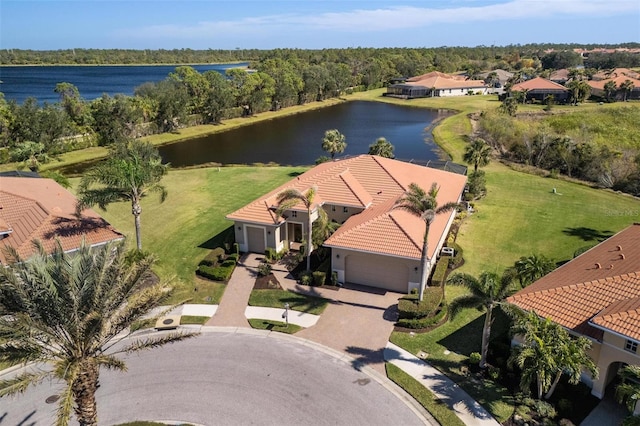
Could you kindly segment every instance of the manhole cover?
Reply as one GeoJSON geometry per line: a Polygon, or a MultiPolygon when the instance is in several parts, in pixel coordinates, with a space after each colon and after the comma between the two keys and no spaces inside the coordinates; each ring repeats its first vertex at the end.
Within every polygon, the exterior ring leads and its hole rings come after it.
{"type": "Polygon", "coordinates": [[[165,319],[164,318],[163,323],[164,325],[168,325],[174,322],[174,320],[169,318],[165,319]]]}
{"type": "Polygon", "coordinates": [[[59,395],[52,395],[47,398],[46,398],[45,402],[48,404],[52,404],[58,401],[60,397],[59,395]]]}

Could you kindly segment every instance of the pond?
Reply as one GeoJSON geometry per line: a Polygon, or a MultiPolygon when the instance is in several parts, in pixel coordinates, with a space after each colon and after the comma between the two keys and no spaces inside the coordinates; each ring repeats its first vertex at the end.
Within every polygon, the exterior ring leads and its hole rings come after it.
{"type": "Polygon", "coordinates": [[[282,165],[312,165],[318,157],[328,154],[321,149],[324,132],[330,129],[336,129],[346,136],[347,147],[343,155],[356,155],[368,152],[368,148],[378,137],[385,137],[395,148],[396,159],[422,161],[442,159],[445,154],[433,141],[431,131],[434,122],[450,114],[450,112],[404,106],[379,102],[352,101],[316,110],[257,123],[232,130],[158,147],[163,160],[176,168],[213,163],[232,164],[276,163],[282,165]]]}

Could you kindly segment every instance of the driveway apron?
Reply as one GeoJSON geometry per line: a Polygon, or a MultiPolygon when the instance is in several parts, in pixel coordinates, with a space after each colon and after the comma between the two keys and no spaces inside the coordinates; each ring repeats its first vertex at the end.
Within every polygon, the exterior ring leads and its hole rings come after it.
{"type": "Polygon", "coordinates": [[[384,350],[397,318],[397,302],[400,294],[369,287],[359,286],[348,286],[337,290],[320,287],[312,287],[299,285],[288,272],[279,265],[273,271],[284,289],[315,296],[323,297],[331,301],[315,326],[299,331],[295,336],[310,340],[348,354],[355,359],[354,363],[368,366],[385,375],[384,360],[384,350]]]}

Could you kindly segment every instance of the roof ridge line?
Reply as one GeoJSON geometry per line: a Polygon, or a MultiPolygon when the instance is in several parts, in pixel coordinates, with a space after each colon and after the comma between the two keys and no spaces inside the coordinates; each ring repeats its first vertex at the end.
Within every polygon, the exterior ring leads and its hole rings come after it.
{"type": "Polygon", "coordinates": [[[370,157],[375,161],[386,174],[404,191],[408,190],[406,189],[404,185],[402,185],[388,169],[384,167],[384,166],[379,160],[376,156],[372,155],[370,157]]]}
{"type": "Polygon", "coordinates": [[[407,236],[408,240],[412,242],[417,249],[421,252],[422,250],[422,246],[418,245],[411,237],[395,218],[392,214],[393,211],[394,213],[394,209],[391,210],[387,212],[387,213],[390,218],[403,233],[407,236]]]}
{"type": "Polygon", "coordinates": [[[353,174],[348,167],[338,175],[339,177],[344,183],[351,192],[366,209],[366,205],[364,201],[350,184],[344,175],[347,174],[360,185],[371,198],[373,198],[359,181],[353,174]]]}

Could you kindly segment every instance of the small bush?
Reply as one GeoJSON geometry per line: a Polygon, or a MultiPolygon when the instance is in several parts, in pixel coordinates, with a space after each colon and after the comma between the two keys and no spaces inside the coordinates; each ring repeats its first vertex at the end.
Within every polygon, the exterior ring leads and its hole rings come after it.
{"type": "Polygon", "coordinates": [[[552,419],[556,417],[557,413],[553,405],[547,402],[540,400],[536,400],[533,407],[532,407],[541,417],[545,418],[552,419]]]}
{"type": "Polygon", "coordinates": [[[239,245],[238,243],[234,243],[233,245],[234,253],[239,255],[240,251],[239,249],[239,245]]]}
{"type": "Polygon", "coordinates": [[[265,251],[265,258],[267,262],[273,263],[277,261],[277,253],[275,249],[270,247],[267,247],[265,251]]]}
{"type": "Polygon", "coordinates": [[[400,319],[396,324],[400,327],[411,329],[421,329],[433,327],[441,323],[445,318],[447,313],[446,306],[443,305],[440,309],[435,315],[421,318],[413,319],[400,319]]]}
{"type": "Polygon", "coordinates": [[[331,276],[331,285],[337,286],[338,284],[338,272],[336,271],[332,271],[331,276]]]}
{"type": "Polygon", "coordinates": [[[449,246],[455,249],[455,253],[454,257],[450,259],[449,265],[451,269],[454,269],[459,267],[463,265],[464,260],[463,255],[463,250],[458,244],[455,243],[449,246]]]}
{"type": "Polygon", "coordinates": [[[258,267],[258,275],[261,276],[267,276],[271,274],[272,268],[271,264],[266,262],[261,262],[258,267]]]}
{"type": "Polygon", "coordinates": [[[477,352],[472,352],[469,356],[469,362],[472,364],[476,365],[480,363],[481,358],[481,354],[477,352]]]}
{"type": "Polygon", "coordinates": [[[501,371],[500,368],[492,366],[489,366],[488,370],[488,374],[491,379],[491,380],[496,381],[500,378],[501,371]]]}
{"type": "Polygon", "coordinates": [[[312,272],[313,280],[313,284],[316,286],[320,286],[324,285],[326,278],[326,273],[322,271],[314,271],[316,272],[312,272]]]}
{"type": "Polygon", "coordinates": [[[221,262],[225,259],[225,252],[224,248],[220,247],[215,247],[217,248],[211,250],[199,264],[200,265],[210,266],[214,266],[221,262]]]}
{"type": "Polygon", "coordinates": [[[213,267],[204,265],[199,266],[196,272],[198,275],[211,280],[226,282],[231,276],[236,266],[236,262],[232,260],[226,260],[221,264],[213,267]]]}
{"type": "Polygon", "coordinates": [[[305,285],[311,285],[313,281],[313,275],[309,271],[305,271],[300,274],[299,279],[300,284],[305,285]]]}

